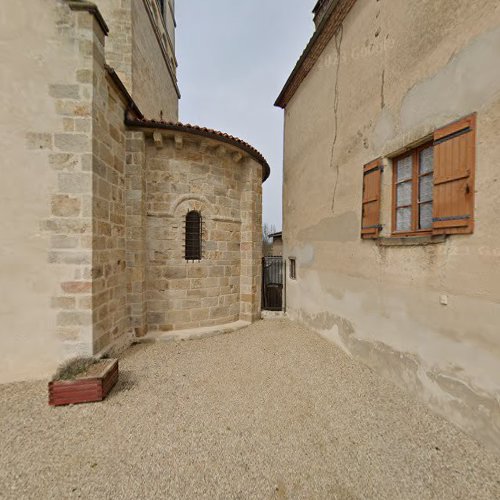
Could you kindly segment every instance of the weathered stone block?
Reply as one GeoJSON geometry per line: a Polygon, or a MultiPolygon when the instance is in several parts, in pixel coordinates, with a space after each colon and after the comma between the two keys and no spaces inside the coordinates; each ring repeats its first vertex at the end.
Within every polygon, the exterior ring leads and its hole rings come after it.
{"type": "Polygon", "coordinates": [[[53,297],[51,300],[51,307],[55,309],[74,309],[76,304],[76,301],[74,297],[53,297]]]}
{"type": "Polygon", "coordinates": [[[148,313],[147,318],[149,324],[164,324],[166,323],[165,314],[163,313],[148,313]]]}
{"type": "Polygon", "coordinates": [[[172,323],[177,324],[183,322],[190,321],[191,317],[191,313],[188,309],[184,311],[169,311],[167,314],[169,322],[172,323]]]}
{"type": "Polygon", "coordinates": [[[74,121],[74,129],[76,132],[89,133],[91,132],[92,122],[90,118],[75,118],[74,121]]]}
{"type": "MultiPolygon", "coordinates": [[[[52,215],[59,217],[74,217],[80,215],[81,205],[81,199],[67,195],[54,195],[52,198],[52,215]]],[[[68,175],[74,175],[73,173],[68,175]]]]}
{"type": "Polygon", "coordinates": [[[199,321],[208,320],[210,316],[210,310],[207,308],[203,309],[195,309],[191,311],[191,320],[194,321],[199,321]]]}
{"type": "Polygon", "coordinates": [[[72,99],[77,100],[80,98],[79,85],[71,84],[53,84],[49,86],[49,96],[59,99],[72,99]]]}
{"type": "Polygon", "coordinates": [[[26,134],[26,145],[28,149],[33,150],[41,150],[52,149],[52,135],[48,133],[36,133],[30,132],[26,134]]]}
{"type": "Polygon", "coordinates": [[[130,139],[126,141],[126,147],[127,151],[131,153],[138,152],[142,152],[144,149],[144,143],[142,140],[138,139],[130,139]]]}
{"type": "Polygon", "coordinates": [[[76,233],[81,234],[86,233],[91,231],[92,224],[90,220],[86,219],[49,219],[42,222],[41,225],[42,230],[56,232],[62,234],[71,234],[76,233]]]}
{"type": "Polygon", "coordinates": [[[73,171],[77,169],[80,165],[80,160],[79,156],[74,155],[65,153],[55,153],[49,155],[49,164],[54,170],[69,171],[73,171]]]}
{"type": "Polygon", "coordinates": [[[92,142],[88,135],[82,134],[76,134],[62,133],[60,134],[55,134],[54,141],[55,147],[62,151],[68,152],[81,153],[90,152],[92,148],[92,142]]]}
{"type": "Polygon", "coordinates": [[[66,116],[75,116],[82,117],[91,116],[92,112],[92,109],[90,104],[79,102],[81,101],[59,100],[56,103],[56,112],[61,115],[66,116]]]}
{"type": "Polygon", "coordinates": [[[90,295],[85,295],[87,296],[82,296],[78,297],[77,308],[81,310],[90,309],[92,308],[92,296],[90,295]]]}
{"type": "Polygon", "coordinates": [[[92,177],[90,173],[79,173],[76,172],[72,173],[59,173],[58,178],[59,190],[64,193],[70,193],[74,194],[83,193],[87,193],[91,192],[92,186],[92,177]]]}
{"type": "Polygon", "coordinates": [[[83,265],[91,263],[91,253],[89,252],[68,251],[58,250],[59,251],[53,250],[48,253],[48,259],[49,263],[66,264],[72,264],[83,265]]]}
{"type": "Polygon", "coordinates": [[[84,326],[92,324],[92,313],[89,311],[62,311],[57,314],[57,326],[77,326],[81,325],[84,326]]]}
{"type": "Polygon", "coordinates": [[[92,291],[92,281],[87,281],[77,282],[63,282],[61,285],[62,290],[66,293],[73,294],[77,294],[88,293],[92,291]]]}
{"type": "Polygon", "coordinates": [[[77,248],[80,242],[78,236],[58,235],[52,235],[50,241],[50,245],[52,249],[68,249],[77,248]]]}
{"type": "Polygon", "coordinates": [[[56,329],[56,333],[59,339],[63,341],[75,341],[80,339],[80,328],[76,327],[59,327],[56,329]]]}
{"type": "Polygon", "coordinates": [[[88,69],[78,69],[76,73],[76,77],[78,82],[80,83],[91,84],[93,83],[93,76],[94,74],[92,70],[88,69]]]}

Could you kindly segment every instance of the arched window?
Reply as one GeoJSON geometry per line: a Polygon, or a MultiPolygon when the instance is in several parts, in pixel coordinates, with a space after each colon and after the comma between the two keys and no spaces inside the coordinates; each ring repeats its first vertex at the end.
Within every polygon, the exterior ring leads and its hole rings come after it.
{"type": "Polygon", "coordinates": [[[185,260],[190,261],[202,260],[202,218],[200,213],[196,211],[191,211],[187,213],[185,223],[185,260]]]}

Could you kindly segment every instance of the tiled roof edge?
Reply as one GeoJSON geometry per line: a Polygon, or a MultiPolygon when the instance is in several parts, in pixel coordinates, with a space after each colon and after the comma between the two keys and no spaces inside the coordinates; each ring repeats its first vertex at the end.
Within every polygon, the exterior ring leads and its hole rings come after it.
{"type": "Polygon", "coordinates": [[[324,49],[339,29],[347,15],[357,0],[334,0],[325,16],[313,35],[288,79],[276,101],[274,106],[285,108],[286,106],[321,55],[324,49]]]}
{"type": "Polygon", "coordinates": [[[264,157],[259,151],[249,144],[241,139],[219,131],[194,125],[170,122],[141,119],[137,119],[126,117],[126,125],[130,127],[145,128],[152,128],[183,132],[212,139],[232,145],[244,151],[255,160],[263,166],[263,183],[270,176],[270,166],[264,157]]]}

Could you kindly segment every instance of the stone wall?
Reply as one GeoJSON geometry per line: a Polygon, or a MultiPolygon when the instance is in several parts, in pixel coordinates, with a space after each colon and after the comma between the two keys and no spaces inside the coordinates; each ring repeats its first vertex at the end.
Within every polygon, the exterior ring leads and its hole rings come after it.
{"type": "Polygon", "coordinates": [[[94,0],[103,16],[110,30],[106,41],[105,52],[107,62],[117,73],[129,91],[133,92],[132,79],[133,66],[132,53],[133,36],[132,25],[132,3],[136,0],[94,0]]]}
{"type": "MultiPolygon", "coordinates": [[[[0,140],[5,151],[0,198],[0,206],[6,215],[2,220],[2,293],[0,351],[5,355],[0,366],[0,383],[50,376],[62,360],[77,355],[95,355],[118,350],[151,329],[175,329],[257,319],[260,305],[260,258],[262,158],[253,161],[256,152],[238,140],[201,139],[182,132],[154,134],[149,128],[126,128],[125,115],[143,118],[126,89],[105,64],[106,23],[91,4],[59,0],[33,0],[28,18],[15,2],[7,4],[6,16],[0,16],[2,48],[0,62],[5,70],[0,76],[0,98],[5,112],[0,120],[0,140]],[[182,218],[189,207],[200,209],[205,219],[205,255],[201,263],[186,263],[182,258],[182,218]],[[33,15],[39,20],[31,30],[33,15]],[[16,27],[26,26],[21,34],[16,27]]],[[[148,98],[151,103],[157,96],[151,87],[148,98]]]]}
{"type": "Polygon", "coordinates": [[[168,331],[229,323],[241,319],[252,319],[253,298],[247,297],[255,287],[252,273],[258,272],[250,261],[257,256],[253,253],[254,224],[259,226],[260,199],[258,195],[262,181],[261,166],[251,159],[246,160],[214,141],[204,141],[201,146],[199,138],[177,135],[177,144],[173,137],[162,139],[162,146],[158,148],[150,137],[146,143],[146,194],[147,232],[146,236],[147,254],[147,321],[149,330],[168,331]],[[203,257],[201,261],[186,262],[184,252],[185,216],[189,210],[199,210],[203,219],[203,257]]]}
{"type": "Polygon", "coordinates": [[[371,2],[358,0],[340,28],[285,109],[284,228],[285,255],[297,258],[297,280],[287,280],[287,314],[307,324],[396,383],[418,395],[440,413],[491,446],[500,447],[500,340],[498,329],[500,314],[500,237],[497,230],[498,168],[500,121],[500,71],[497,59],[500,48],[500,4],[494,0],[371,2]],[[411,144],[431,136],[435,129],[477,111],[476,224],[474,235],[451,236],[440,244],[388,247],[360,239],[363,174],[363,165],[379,157],[386,158],[382,181],[382,236],[391,237],[392,156],[411,144]]]}
{"type": "Polygon", "coordinates": [[[166,23],[162,17],[156,0],[95,0],[110,30],[106,45],[106,61],[118,74],[144,115],[152,119],[163,119],[174,122],[178,121],[178,100],[180,95],[177,87],[175,45],[171,38],[176,36],[173,26],[173,13],[167,5],[167,13],[171,34],[167,34],[166,23]]]}
{"type": "Polygon", "coordinates": [[[98,353],[113,345],[126,344],[130,335],[129,314],[127,302],[128,272],[126,261],[126,199],[125,160],[126,134],[124,120],[126,106],[104,67],[104,60],[96,57],[94,79],[96,83],[93,104],[93,137],[92,232],[92,299],[93,321],[93,353],[98,353]]]}
{"type": "Polygon", "coordinates": [[[177,88],[175,72],[176,68],[175,56],[169,47],[165,30],[161,24],[162,20],[158,13],[157,5],[155,0],[139,0],[132,3],[133,47],[132,95],[137,104],[146,117],[152,119],[162,119],[174,122],[178,122],[178,102],[180,95],[177,88]]]}
{"type": "Polygon", "coordinates": [[[241,202],[241,273],[240,290],[241,294],[240,305],[240,319],[251,322],[260,319],[261,303],[262,252],[262,192],[263,166],[256,161],[250,160],[247,165],[244,174],[241,202]]]}
{"type": "Polygon", "coordinates": [[[126,154],[126,232],[126,261],[129,272],[128,299],[131,327],[136,336],[141,337],[147,333],[146,282],[146,221],[145,196],[146,192],[145,157],[145,142],[144,133],[140,131],[127,131],[126,154]]]}

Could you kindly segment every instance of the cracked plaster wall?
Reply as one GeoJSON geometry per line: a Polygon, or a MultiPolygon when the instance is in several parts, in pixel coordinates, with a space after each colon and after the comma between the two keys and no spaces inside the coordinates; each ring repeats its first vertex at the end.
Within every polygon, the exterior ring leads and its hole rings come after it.
{"type": "MultiPolygon", "coordinates": [[[[500,450],[500,237],[498,233],[498,169],[500,121],[500,4],[494,0],[425,1],[359,0],[343,23],[342,36],[333,38],[285,110],[284,227],[285,256],[296,256],[298,278],[287,282],[287,312],[291,318],[304,322],[349,353],[429,403],[432,408],[490,446],[500,450]],[[390,155],[431,134],[435,129],[472,112],[478,112],[478,156],[476,170],[476,229],[472,236],[452,236],[440,245],[384,248],[360,239],[362,166],[377,157],[390,155]],[[448,296],[448,306],[440,305],[441,295],[448,296]]],[[[382,212],[383,236],[390,234],[391,179],[392,173],[390,162],[383,174],[382,212]]]]}

